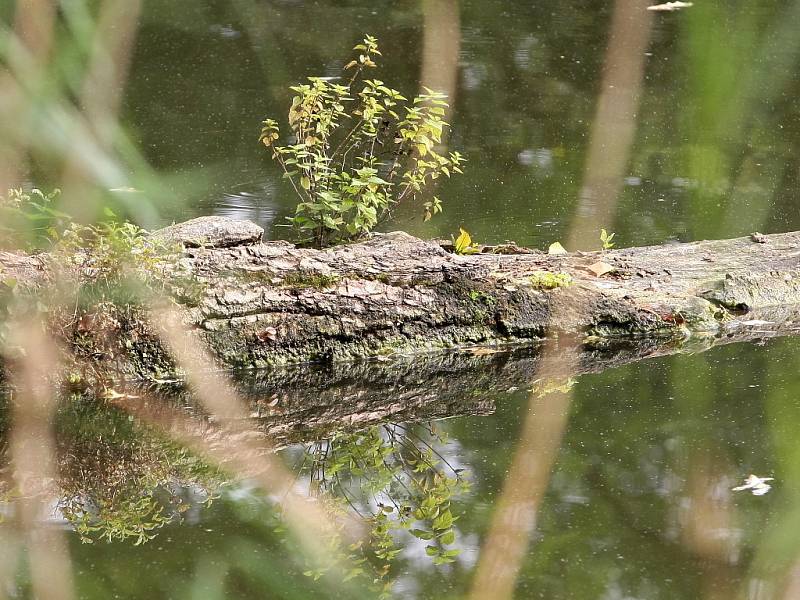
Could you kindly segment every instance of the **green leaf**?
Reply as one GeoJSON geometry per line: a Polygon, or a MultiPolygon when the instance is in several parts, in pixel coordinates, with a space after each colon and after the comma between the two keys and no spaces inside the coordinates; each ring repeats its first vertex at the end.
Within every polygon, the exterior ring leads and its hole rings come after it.
{"type": "Polygon", "coordinates": [[[615,233],[608,234],[605,228],[601,229],[600,239],[602,244],[602,248],[605,250],[611,249],[615,245],[612,241],[615,236],[615,233]]]}
{"type": "Polygon", "coordinates": [[[447,545],[453,544],[455,541],[455,534],[454,530],[450,529],[440,536],[439,540],[442,544],[447,545]]]}
{"type": "Polygon", "coordinates": [[[435,535],[431,532],[419,529],[411,529],[410,532],[411,534],[419,539],[426,540],[431,540],[435,535]]]}
{"type": "Polygon", "coordinates": [[[453,241],[455,254],[473,254],[479,251],[478,245],[472,242],[471,237],[467,231],[460,227],[460,235],[453,241]]]}
{"type": "Polygon", "coordinates": [[[452,513],[448,510],[441,513],[433,522],[432,526],[434,530],[439,530],[439,531],[448,529],[452,527],[453,521],[452,513]]]}

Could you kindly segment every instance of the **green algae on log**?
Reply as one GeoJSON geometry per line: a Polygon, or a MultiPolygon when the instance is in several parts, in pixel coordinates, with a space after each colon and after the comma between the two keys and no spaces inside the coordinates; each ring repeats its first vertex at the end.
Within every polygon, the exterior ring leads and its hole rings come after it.
{"type": "MultiPolygon", "coordinates": [[[[487,248],[482,253],[464,256],[452,254],[439,243],[421,240],[401,232],[378,234],[365,241],[322,250],[299,248],[286,242],[260,242],[261,229],[251,223],[206,216],[153,234],[160,239],[184,244],[181,269],[190,271],[199,283],[190,300],[181,305],[185,323],[198,332],[225,368],[252,368],[309,361],[338,361],[483,344],[525,343],[559,332],[577,332],[591,338],[634,337],[686,338],[694,334],[728,335],[733,314],[751,314],[735,323],[754,321],[764,310],[789,309],[800,303],[800,233],[771,234],[759,242],[745,238],[595,252],[554,255],[487,248]],[[550,288],[535,284],[548,272],[569,283],[550,288]]],[[[90,355],[98,368],[137,378],[167,377],[174,371],[143,309],[127,310],[115,319],[119,326],[113,333],[120,351],[107,356],[102,349],[90,355]]],[[[0,253],[0,272],[31,287],[48,278],[43,258],[0,253]]],[[[68,335],[93,336],[92,330],[78,332],[78,323],[68,335]]],[[[109,331],[97,332],[107,340],[109,331]]]]}

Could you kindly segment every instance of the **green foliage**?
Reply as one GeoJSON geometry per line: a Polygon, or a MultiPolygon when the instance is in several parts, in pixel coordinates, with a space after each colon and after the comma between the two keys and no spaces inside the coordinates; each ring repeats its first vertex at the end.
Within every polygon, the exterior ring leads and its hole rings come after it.
{"type": "Polygon", "coordinates": [[[331,286],[335,284],[339,281],[339,277],[335,275],[330,275],[322,273],[307,272],[301,271],[296,271],[286,275],[281,282],[284,285],[299,288],[306,288],[323,289],[331,286]]]}
{"type": "Polygon", "coordinates": [[[616,234],[614,233],[608,234],[605,228],[601,229],[600,238],[603,250],[609,250],[613,248],[615,243],[612,241],[616,234]]]}
{"type": "Polygon", "coordinates": [[[120,223],[112,218],[114,214],[109,214],[112,220],[93,226],[84,226],[73,224],[66,229],[54,248],[55,261],[69,261],[71,265],[78,268],[83,276],[94,282],[102,282],[105,286],[110,288],[121,283],[128,277],[132,276],[142,282],[152,281],[153,275],[175,259],[174,253],[178,251],[151,239],[147,231],[129,222],[120,223]]]}
{"type": "Polygon", "coordinates": [[[453,240],[453,248],[455,253],[461,255],[473,254],[479,252],[479,245],[473,242],[469,233],[461,227],[460,229],[460,235],[453,240]]]}
{"type": "Polygon", "coordinates": [[[56,201],[60,194],[60,190],[56,189],[48,194],[36,188],[27,191],[20,189],[9,189],[5,196],[0,196],[0,247],[32,249],[40,248],[49,244],[60,235],[70,222],[70,217],[55,208],[56,201]]]}
{"type": "Polygon", "coordinates": [[[61,509],[63,515],[74,527],[83,543],[93,543],[96,536],[109,542],[133,539],[136,546],[155,538],[154,531],[166,524],[171,519],[165,515],[161,506],[152,495],[136,495],[132,497],[125,497],[108,504],[103,503],[96,507],[88,506],[82,502],[73,502],[62,504],[61,509]]]}
{"type": "MultiPolygon", "coordinates": [[[[447,103],[444,95],[428,89],[411,101],[381,80],[364,78],[365,70],[377,67],[375,60],[381,54],[375,38],[367,35],[355,48],[359,55],[345,66],[345,70],[353,69],[353,73],[346,85],[327,78],[309,77],[307,83],[290,87],[295,94],[287,117],[292,141],[287,145],[277,145],[280,135],[278,122],[270,118],[264,121],[259,141],[272,150],[272,158],[279,163],[299,200],[294,216],[289,219],[293,226],[318,246],[357,239],[391,216],[392,209],[401,202],[417,200],[434,180],[460,172],[464,159],[458,152],[451,152],[446,156],[435,151],[447,124],[444,120],[447,103]]],[[[441,200],[435,196],[423,203],[425,220],[441,211],[441,200]]]]}
{"type": "Polygon", "coordinates": [[[532,274],[529,278],[529,280],[534,287],[541,289],[552,289],[569,286],[572,282],[572,278],[569,274],[560,272],[539,271],[532,274]]]}
{"type": "Polygon", "coordinates": [[[57,415],[59,442],[64,451],[59,463],[60,511],[75,529],[83,542],[132,540],[136,545],[152,540],[163,526],[180,518],[191,505],[191,501],[177,492],[184,485],[190,485],[196,490],[202,490],[205,504],[209,504],[224,481],[221,471],[208,465],[180,445],[168,440],[151,427],[138,425],[122,412],[74,393],[57,415]]]}
{"type": "MultiPolygon", "coordinates": [[[[6,196],[0,196],[0,241],[10,247],[30,250],[45,247],[52,251],[55,267],[65,264],[78,268],[83,276],[93,281],[102,281],[109,287],[120,282],[127,276],[133,274],[143,281],[152,279],[151,275],[165,265],[165,261],[173,262],[178,249],[152,240],[149,236],[149,232],[129,222],[119,220],[115,213],[106,207],[104,220],[96,225],[81,225],[74,223],[72,217],[54,207],[61,191],[56,189],[48,194],[34,187],[29,191],[18,189],[8,190],[6,196]]],[[[13,279],[3,278],[0,272],[0,283],[12,289],[16,283],[13,279]]]]}
{"type": "MultiPolygon", "coordinates": [[[[92,226],[73,223],[48,226],[39,243],[47,242],[49,251],[40,257],[54,276],[40,288],[28,288],[0,270],[0,346],[7,345],[11,323],[35,310],[57,331],[64,335],[75,356],[91,373],[80,373],[80,381],[71,381],[72,386],[106,384],[109,371],[102,375],[92,365],[98,361],[112,361],[130,349],[131,339],[122,335],[126,323],[134,322],[141,306],[154,297],[167,297],[176,302],[188,304],[197,302],[203,288],[197,277],[180,260],[182,249],[154,238],[145,230],[129,222],[120,221],[110,209],[105,209],[105,221],[92,226]],[[74,294],[74,299],[69,299],[65,293],[74,294]]],[[[68,217],[50,210],[48,204],[56,197],[56,193],[46,195],[35,190],[30,194],[15,192],[9,195],[2,208],[17,214],[68,217]]],[[[16,353],[22,349],[8,347],[5,351],[16,353]]]]}
{"type": "MultiPolygon", "coordinates": [[[[54,205],[61,191],[57,189],[49,194],[35,188],[27,192],[21,189],[8,190],[6,197],[0,196],[0,240],[10,247],[30,250],[45,247],[51,251],[50,259],[55,268],[67,267],[78,271],[86,283],[102,283],[108,291],[133,277],[138,283],[153,282],[155,274],[176,262],[178,249],[152,240],[147,231],[129,222],[121,222],[109,208],[105,209],[105,220],[97,225],[80,225],[73,222],[71,216],[56,209],[54,205]]],[[[0,271],[0,300],[16,287],[14,278],[4,278],[0,271]]]]}
{"type": "Polygon", "coordinates": [[[485,292],[478,290],[473,290],[468,294],[472,300],[481,302],[486,305],[491,307],[496,305],[497,301],[495,297],[485,292]]]}
{"type": "MultiPolygon", "coordinates": [[[[108,221],[95,225],[71,225],[57,241],[48,256],[54,270],[66,271],[76,280],[78,304],[84,315],[89,315],[91,322],[98,323],[118,310],[129,310],[155,294],[161,297],[167,296],[177,302],[188,303],[196,302],[202,288],[195,275],[180,263],[180,248],[152,238],[147,231],[131,223],[117,221],[114,214],[107,210],[108,221]]],[[[77,325],[89,331],[95,328],[80,318],[77,325]]]]}

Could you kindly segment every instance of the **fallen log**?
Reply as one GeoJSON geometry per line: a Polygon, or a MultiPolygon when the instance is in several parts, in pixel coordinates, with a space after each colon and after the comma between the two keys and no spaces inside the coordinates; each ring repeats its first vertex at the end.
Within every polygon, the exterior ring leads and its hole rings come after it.
{"type": "MultiPolygon", "coordinates": [[[[643,337],[671,340],[730,334],[733,322],[740,331],[763,320],[787,321],[800,301],[800,232],[597,252],[551,255],[507,245],[468,255],[452,254],[442,243],[421,240],[401,232],[377,234],[367,241],[321,250],[300,248],[283,241],[261,242],[261,229],[251,223],[206,216],[156,232],[154,238],[184,245],[180,268],[192,274],[197,287],[190,294],[173,281],[171,290],[180,301],[183,321],[203,339],[223,367],[238,369],[312,361],[343,361],[476,345],[527,343],[560,332],[579,333],[590,341],[598,338],[643,337]],[[764,311],[780,312],[764,319],[764,311]]],[[[177,372],[159,340],[158,328],[143,309],[118,313],[106,328],[80,327],[77,321],[62,331],[67,343],[91,349],[83,355],[101,370],[136,378],[169,378],[177,372]],[[110,326],[115,344],[108,344],[110,326]]],[[[34,288],[49,278],[44,257],[0,253],[0,273],[34,288]]]]}

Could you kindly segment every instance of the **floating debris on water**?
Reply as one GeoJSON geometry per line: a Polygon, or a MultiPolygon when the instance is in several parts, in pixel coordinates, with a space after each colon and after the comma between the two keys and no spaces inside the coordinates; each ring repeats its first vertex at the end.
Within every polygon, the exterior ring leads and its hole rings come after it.
{"type": "Polygon", "coordinates": [[[689,2],[676,1],[672,1],[666,3],[655,5],[648,6],[648,10],[655,11],[673,11],[693,6],[693,3],[689,2]]]}
{"type": "Polygon", "coordinates": [[[752,494],[760,496],[765,494],[773,487],[765,482],[769,481],[773,481],[775,478],[767,477],[759,477],[753,474],[750,474],[743,485],[732,488],[733,491],[751,490],[752,494]]]}

